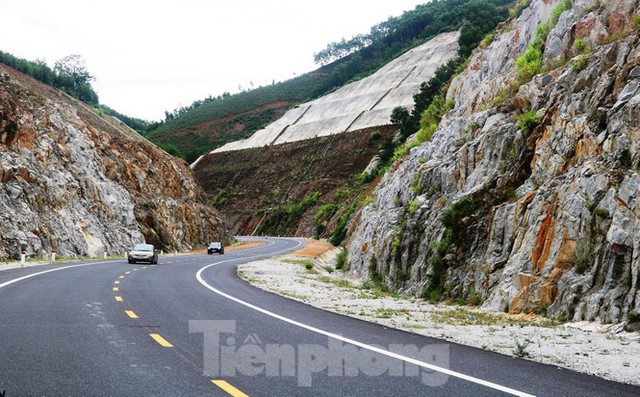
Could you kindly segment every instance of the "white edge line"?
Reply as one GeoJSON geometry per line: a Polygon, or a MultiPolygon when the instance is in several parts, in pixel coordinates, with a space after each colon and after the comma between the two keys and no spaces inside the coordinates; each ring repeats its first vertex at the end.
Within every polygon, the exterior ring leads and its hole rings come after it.
{"type": "MultiPolygon", "coordinates": [[[[314,327],[288,318],[259,307],[223,292],[209,285],[202,277],[202,272],[211,267],[227,262],[235,261],[239,259],[232,259],[211,264],[203,267],[196,274],[197,280],[205,287],[215,293],[235,302],[264,314],[298,327],[371,351],[412,364],[474,383],[493,389],[521,397],[536,397],[533,395],[488,381],[470,376],[465,374],[424,362],[379,348],[314,327]]],[[[286,252],[297,247],[303,243],[299,241],[297,246],[282,251],[274,252],[273,256],[286,252]]],[[[243,258],[248,260],[263,256],[262,254],[254,257],[243,258]]]]}
{"type": "Polygon", "coordinates": [[[61,267],[40,272],[31,274],[14,279],[0,284],[0,288],[2,288],[20,281],[41,275],[52,272],[73,268],[79,267],[90,266],[94,265],[115,262],[113,261],[103,261],[101,262],[97,262],[81,264],[61,267]]]}

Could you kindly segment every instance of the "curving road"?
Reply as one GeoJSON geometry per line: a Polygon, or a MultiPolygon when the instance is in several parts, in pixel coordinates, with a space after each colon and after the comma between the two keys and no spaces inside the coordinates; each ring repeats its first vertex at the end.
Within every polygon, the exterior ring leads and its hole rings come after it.
{"type": "Polygon", "coordinates": [[[640,388],[606,381],[595,377],[391,329],[320,310],[255,288],[236,277],[237,264],[294,251],[302,244],[296,240],[268,238],[264,246],[214,255],[163,256],[156,266],[129,264],[124,260],[78,263],[0,271],[0,392],[8,396],[294,396],[302,395],[337,396],[353,395],[454,396],[538,395],[543,396],[639,396],[640,388]]]}

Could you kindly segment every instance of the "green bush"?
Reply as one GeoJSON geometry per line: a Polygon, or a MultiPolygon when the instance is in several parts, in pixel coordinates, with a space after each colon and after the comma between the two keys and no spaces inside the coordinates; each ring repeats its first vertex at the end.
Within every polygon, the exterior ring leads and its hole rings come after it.
{"type": "Polygon", "coordinates": [[[352,205],[349,210],[348,210],[339,217],[336,223],[336,226],[329,240],[332,245],[336,246],[340,245],[346,236],[347,228],[348,223],[352,215],[355,211],[355,205],[352,205]]]}
{"type": "Polygon", "coordinates": [[[343,250],[338,254],[336,261],[336,265],[335,268],[339,270],[343,270],[342,269],[346,270],[347,266],[347,252],[343,250]]]}
{"type": "Polygon", "coordinates": [[[542,40],[536,39],[521,56],[517,58],[515,64],[518,69],[517,76],[517,83],[521,85],[530,81],[533,77],[539,73],[542,68],[543,60],[543,45],[542,40]]]}
{"type": "Polygon", "coordinates": [[[571,61],[571,66],[577,70],[580,71],[584,69],[587,65],[589,60],[589,55],[583,54],[582,54],[577,57],[571,61]]]}
{"type": "Polygon", "coordinates": [[[551,29],[549,25],[545,23],[541,23],[536,29],[536,39],[540,40],[541,42],[545,42],[546,39],[551,29]]]}
{"type": "Polygon", "coordinates": [[[634,310],[629,311],[626,316],[627,320],[631,323],[640,321],[640,313],[639,311],[634,309],[634,310]]]}
{"type": "Polygon", "coordinates": [[[516,5],[509,10],[509,13],[511,17],[516,18],[521,15],[524,9],[529,6],[531,0],[520,0],[516,5]]]}
{"type": "Polygon", "coordinates": [[[552,12],[551,21],[551,25],[555,27],[562,13],[570,9],[571,9],[572,5],[571,0],[565,0],[559,4],[554,9],[552,12]]]}
{"type": "Polygon", "coordinates": [[[526,132],[531,132],[540,122],[540,118],[534,110],[529,110],[521,115],[516,117],[517,120],[521,129],[526,132]]]}
{"type": "Polygon", "coordinates": [[[495,38],[495,32],[491,32],[484,37],[480,44],[483,48],[485,48],[489,46],[494,40],[495,38]]]}
{"type": "Polygon", "coordinates": [[[417,211],[419,207],[417,202],[412,200],[412,201],[409,202],[409,212],[413,217],[417,211]]]}
{"type": "Polygon", "coordinates": [[[591,48],[589,44],[585,39],[581,38],[577,38],[574,42],[573,47],[576,54],[583,54],[587,55],[591,53],[591,48]]]}

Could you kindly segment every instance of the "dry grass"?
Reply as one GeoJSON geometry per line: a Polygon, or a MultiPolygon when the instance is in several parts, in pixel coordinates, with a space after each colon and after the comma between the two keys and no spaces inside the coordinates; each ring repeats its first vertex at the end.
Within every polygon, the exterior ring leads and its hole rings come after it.
{"type": "Polygon", "coordinates": [[[303,248],[288,255],[291,256],[299,256],[306,257],[315,258],[319,256],[325,252],[333,248],[333,245],[325,241],[321,240],[308,239],[304,241],[308,244],[303,248]]]}

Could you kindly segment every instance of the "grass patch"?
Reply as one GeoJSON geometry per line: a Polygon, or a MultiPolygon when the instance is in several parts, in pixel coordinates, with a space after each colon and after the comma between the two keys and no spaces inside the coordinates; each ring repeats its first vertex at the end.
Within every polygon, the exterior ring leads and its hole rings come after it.
{"type": "Polygon", "coordinates": [[[281,260],[282,262],[291,264],[295,264],[304,266],[309,269],[313,267],[314,266],[313,261],[306,259],[295,259],[287,258],[281,260]]]}
{"type": "Polygon", "coordinates": [[[435,310],[430,312],[432,319],[436,322],[452,325],[469,326],[473,325],[494,326],[517,326],[521,327],[533,325],[545,327],[553,327],[560,322],[546,318],[529,320],[519,317],[510,316],[499,313],[486,312],[477,310],[472,310],[462,307],[457,307],[453,309],[441,311],[435,310]]]}
{"type": "Polygon", "coordinates": [[[517,340],[515,340],[515,345],[513,350],[513,354],[517,357],[524,357],[529,355],[529,354],[526,350],[531,343],[532,343],[530,339],[526,339],[521,343],[517,340]]]}

